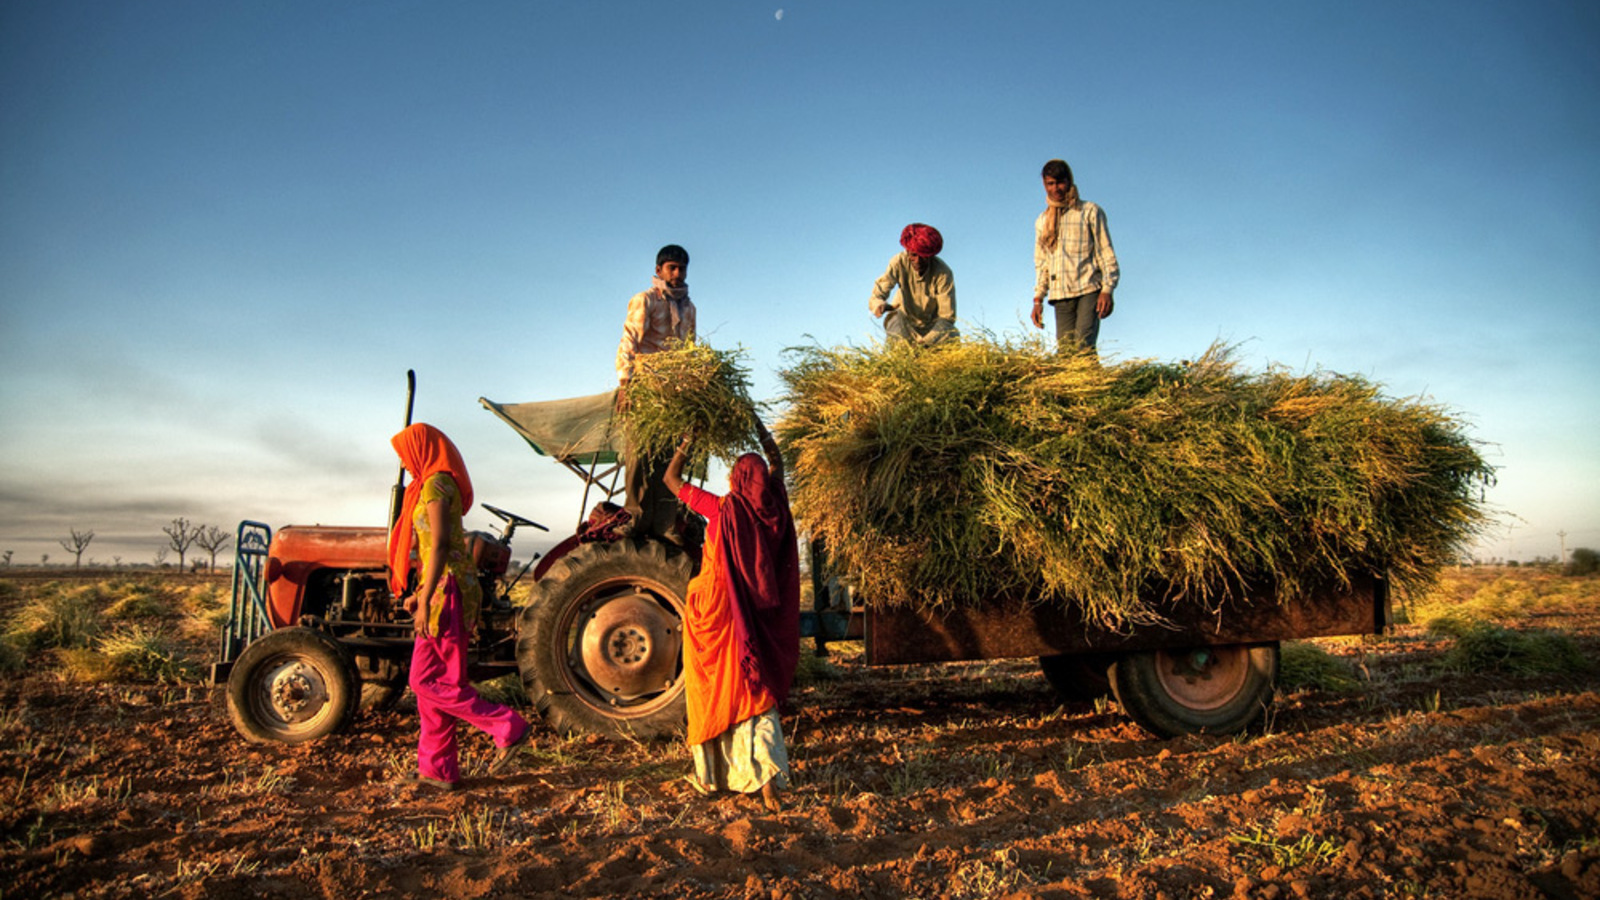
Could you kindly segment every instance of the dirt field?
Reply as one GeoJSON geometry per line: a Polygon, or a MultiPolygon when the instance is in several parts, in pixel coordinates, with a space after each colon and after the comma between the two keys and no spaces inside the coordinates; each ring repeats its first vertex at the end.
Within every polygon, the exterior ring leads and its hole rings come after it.
{"type": "MultiPolygon", "coordinates": [[[[869,671],[846,651],[814,669],[785,722],[797,781],[777,815],[746,798],[702,799],[680,780],[688,765],[681,747],[561,739],[541,731],[515,772],[499,778],[470,777],[467,791],[444,796],[399,784],[411,772],[416,721],[407,709],[361,716],[352,731],[305,747],[244,745],[202,686],[68,683],[56,671],[23,670],[0,685],[0,897],[325,896],[815,898],[838,897],[1600,897],[1600,673],[1522,676],[1440,671],[1441,645],[1410,626],[1383,640],[1326,646],[1362,677],[1352,689],[1282,695],[1266,728],[1247,736],[1152,740],[1105,702],[1061,705],[1031,662],[869,671]]],[[[1542,614],[1536,624],[1573,634],[1587,659],[1600,659],[1600,611],[1590,607],[1542,614]]],[[[491,748],[476,734],[466,745],[469,774],[481,771],[491,748]]]]}

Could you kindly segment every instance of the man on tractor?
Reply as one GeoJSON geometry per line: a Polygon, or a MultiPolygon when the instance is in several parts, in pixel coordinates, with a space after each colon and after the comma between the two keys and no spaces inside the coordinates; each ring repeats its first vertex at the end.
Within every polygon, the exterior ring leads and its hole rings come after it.
{"type": "MultiPolygon", "coordinates": [[[[686,280],[689,256],[683,247],[671,243],[658,251],[652,288],[637,294],[630,300],[616,359],[619,388],[617,395],[618,412],[626,411],[628,385],[636,357],[662,350],[671,340],[688,341],[695,337],[696,308],[689,296],[686,280]]],[[[630,447],[624,454],[626,506],[632,517],[630,533],[640,535],[649,534],[673,541],[678,513],[678,500],[663,484],[662,477],[670,457],[647,457],[630,447]]]]}

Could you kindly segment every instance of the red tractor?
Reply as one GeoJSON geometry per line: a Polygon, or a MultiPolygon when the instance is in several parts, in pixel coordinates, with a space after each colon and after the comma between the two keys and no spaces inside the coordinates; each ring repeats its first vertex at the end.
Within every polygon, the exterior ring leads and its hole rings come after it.
{"type": "MultiPolygon", "coordinates": [[[[612,429],[613,394],[529,404],[481,403],[513,427],[539,454],[551,456],[584,479],[583,509],[598,490],[598,502],[572,535],[512,573],[510,541],[518,528],[544,526],[485,503],[481,507],[505,523],[499,534],[472,532],[468,538],[486,597],[471,650],[470,676],[479,681],[516,672],[546,723],[560,731],[651,737],[681,729],[684,718],[680,625],[686,587],[700,553],[694,539],[679,545],[648,536],[622,536],[628,514],[610,501],[618,490],[620,436],[612,429]],[[532,577],[531,602],[513,608],[509,592],[522,577],[532,577]]],[[[412,621],[387,586],[386,527],[287,526],[274,533],[262,523],[246,521],[239,525],[230,614],[211,679],[226,684],[229,715],[242,735],[257,741],[305,742],[347,727],[360,706],[390,704],[403,692],[412,646],[412,621]]]]}

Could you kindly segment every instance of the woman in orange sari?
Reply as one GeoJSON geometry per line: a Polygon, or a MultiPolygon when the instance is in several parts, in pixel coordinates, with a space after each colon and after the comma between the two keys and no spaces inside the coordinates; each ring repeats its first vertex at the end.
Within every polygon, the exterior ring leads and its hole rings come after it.
{"type": "Polygon", "coordinates": [[[796,533],[784,484],[781,456],[771,436],[758,420],[757,427],[767,459],[753,452],[739,457],[731,472],[728,494],[720,497],[683,481],[689,439],[679,446],[662,480],[679,499],[708,522],[700,570],[689,584],[684,629],[684,667],[689,743],[696,768],[690,782],[700,791],[760,792],[767,808],[778,810],[778,791],[788,786],[789,767],[778,711],[786,701],[799,655],[799,577],[796,533]]]}
{"type": "Polygon", "coordinates": [[[394,524],[389,543],[391,589],[413,616],[415,640],[408,681],[417,699],[420,725],[417,784],[443,790],[457,790],[461,781],[455,726],[460,719],[489,734],[498,748],[488,768],[492,775],[507,769],[532,730],[512,708],[482,699],[473,688],[467,674],[468,649],[483,594],[466,542],[462,517],[473,499],[471,482],[456,446],[433,426],[417,422],[394,436],[391,442],[412,479],[405,492],[400,517],[394,524]],[[421,571],[415,592],[406,595],[414,542],[421,571]]]}

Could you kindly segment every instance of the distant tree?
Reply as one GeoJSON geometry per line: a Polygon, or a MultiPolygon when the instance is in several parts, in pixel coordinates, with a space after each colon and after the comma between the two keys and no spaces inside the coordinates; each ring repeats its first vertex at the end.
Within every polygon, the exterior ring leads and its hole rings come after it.
{"type": "Polygon", "coordinates": [[[1590,548],[1577,548],[1572,551],[1566,569],[1566,574],[1575,576],[1592,575],[1600,573],[1600,552],[1590,548]]]}
{"type": "Polygon", "coordinates": [[[159,548],[154,555],[154,565],[158,568],[162,568],[166,565],[166,560],[169,554],[169,548],[164,546],[159,548]]]}
{"type": "Polygon", "coordinates": [[[4,566],[9,567],[11,564],[13,553],[10,549],[3,552],[3,560],[4,566]]]}
{"type": "Polygon", "coordinates": [[[200,530],[199,526],[191,526],[186,518],[180,517],[172,520],[170,524],[162,529],[169,539],[169,545],[178,555],[178,568],[181,572],[185,567],[185,559],[188,548],[196,541],[200,530]]]}
{"type": "Polygon", "coordinates": [[[232,534],[218,527],[206,525],[197,527],[195,540],[198,545],[209,552],[210,558],[208,571],[215,571],[215,555],[230,544],[233,538],[232,534]]]}
{"type": "Polygon", "coordinates": [[[122,557],[119,555],[113,557],[114,568],[120,569],[122,564],[122,557]]]}
{"type": "Polygon", "coordinates": [[[40,566],[44,567],[48,564],[49,554],[44,552],[41,556],[40,566]]]}
{"type": "Polygon", "coordinates": [[[94,532],[90,530],[80,531],[74,528],[70,532],[70,537],[59,540],[60,545],[69,552],[74,554],[75,559],[74,568],[80,568],[82,555],[94,536],[94,532]]]}

